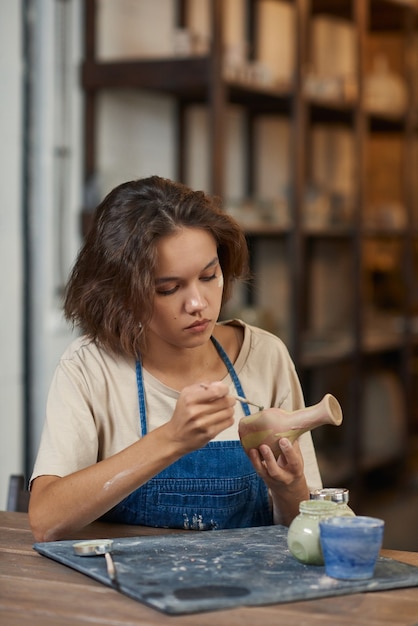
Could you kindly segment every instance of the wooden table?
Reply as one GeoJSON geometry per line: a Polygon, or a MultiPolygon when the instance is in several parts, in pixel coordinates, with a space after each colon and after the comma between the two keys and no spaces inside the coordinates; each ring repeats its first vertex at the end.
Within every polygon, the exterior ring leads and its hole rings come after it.
{"type": "MultiPolygon", "coordinates": [[[[165,615],[141,604],[71,569],[38,554],[32,547],[34,541],[29,527],[27,513],[0,512],[0,624],[6,626],[75,626],[79,624],[106,626],[162,625],[161,624],[204,626],[265,626],[282,624],[286,626],[321,625],[343,626],[364,625],[412,626],[418,624],[418,588],[409,588],[258,607],[245,607],[229,610],[175,617],[165,615]]],[[[170,532],[151,528],[94,523],[73,537],[74,539],[152,535],[170,532]]],[[[403,552],[384,550],[382,555],[418,566],[418,552],[403,552]]]]}

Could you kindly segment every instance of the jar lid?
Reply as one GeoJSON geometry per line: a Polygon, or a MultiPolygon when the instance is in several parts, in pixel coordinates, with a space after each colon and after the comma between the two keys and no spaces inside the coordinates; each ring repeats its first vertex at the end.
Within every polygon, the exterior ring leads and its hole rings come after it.
{"type": "Polygon", "coordinates": [[[337,503],[348,503],[349,499],[349,490],[345,488],[325,488],[321,489],[317,489],[310,492],[310,500],[330,500],[337,503]]]}
{"type": "Polygon", "coordinates": [[[304,500],[299,503],[299,509],[300,513],[304,513],[309,514],[316,516],[329,516],[336,515],[339,508],[337,503],[331,500],[304,500]]]}

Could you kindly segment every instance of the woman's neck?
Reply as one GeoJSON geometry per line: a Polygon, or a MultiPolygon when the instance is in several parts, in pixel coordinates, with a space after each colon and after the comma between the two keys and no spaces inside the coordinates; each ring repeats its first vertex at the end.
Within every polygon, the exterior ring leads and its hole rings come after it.
{"type": "MultiPolygon", "coordinates": [[[[179,349],[173,346],[167,345],[161,346],[151,340],[147,350],[142,357],[143,368],[161,382],[172,388],[179,390],[185,386],[199,382],[209,382],[221,380],[227,375],[227,368],[211,340],[202,345],[195,348],[179,349]]],[[[217,326],[214,334],[232,362],[235,362],[240,350],[243,339],[243,329],[229,326],[217,326]]]]}
{"type": "Polygon", "coordinates": [[[175,349],[169,346],[164,349],[154,350],[156,349],[149,350],[143,355],[142,362],[144,369],[146,370],[161,382],[174,389],[181,389],[185,386],[198,382],[207,381],[218,380],[222,378],[226,375],[226,369],[212,342],[210,340],[203,345],[194,348],[184,349],[175,349]]]}

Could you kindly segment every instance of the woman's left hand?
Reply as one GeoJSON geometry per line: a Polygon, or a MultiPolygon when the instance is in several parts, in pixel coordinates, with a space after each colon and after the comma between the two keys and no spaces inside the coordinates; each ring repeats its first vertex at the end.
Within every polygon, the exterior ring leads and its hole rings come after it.
{"type": "Polygon", "coordinates": [[[298,513],[300,501],[304,500],[309,498],[309,492],[305,478],[303,458],[297,440],[293,444],[286,438],[282,438],[279,443],[282,454],[276,460],[269,446],[263,444],[257,449],[250,449],[249,457],[257,473],[263,480],[269,489],[273,500],[274,520],[288,525],[298,513]]]}

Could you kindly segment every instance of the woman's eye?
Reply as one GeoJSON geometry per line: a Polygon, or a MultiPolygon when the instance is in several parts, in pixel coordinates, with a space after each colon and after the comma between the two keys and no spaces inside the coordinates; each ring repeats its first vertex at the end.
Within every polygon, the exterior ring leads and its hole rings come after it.
{"type": "MultiPolygon", "coordinates": [[[[168,296],[173,294],[177,292],[180,287],[178,284],[177,284],[172,287],[171,287],[164,289],[160,287],[156,290],[156,294],[162,296],[168,296]]],[[[199,279],[204,282],[209,282],[217,278],[217,276],[216,272],[208,276],[203,276],[199,279]]]]}
{"type": "Polygon", "coordinates": [[[214,280],[217,277],[215,272],[214,274],[213,274],[209,276],[204,276],[200,279],[207,282],[214,280]]]}
{"type": "Polygon", "coordinates": [[[177,285],[173,287],[172,288],[163,290],[159,289],[156,291],[157,295],[166,296],[174,294],[178,289],[178,287],[177,285]]]}

